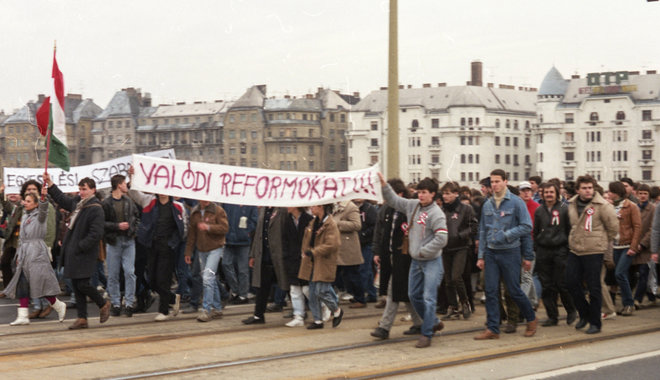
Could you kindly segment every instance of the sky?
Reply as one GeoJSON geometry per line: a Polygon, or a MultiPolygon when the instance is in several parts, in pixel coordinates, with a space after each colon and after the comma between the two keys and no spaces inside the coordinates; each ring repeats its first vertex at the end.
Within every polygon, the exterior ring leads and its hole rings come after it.
{"type": "MultiPolygon", "coordinates": [[[[42,93],[50,94],[53,45],[56,40],[58,64],[65,77],[65,92],[83,94],[104,109],[115,92],[133,86],[151,94],[155,105],[186,101],[236,100],[252,85],[268,84],[268,96],[298,96],[315,92],[319,86],[348,93],[359,92],[363,97],[387,83],[389,1],[383,0],[177,0],[102,1],[92,0],[0,0],[0,110],[11,113],[42,93]]],[[[476,59],[483,61],[485,82],[538,88],[543,78],[554,64],[566,79],[571,75],[607,71],[660,70],[660,3],[643,0],[477,0],[465,1],[433,0],[399,0],[399,84],[421,87],[423,83],[462,85],[470,79],[470,62],[476,59]]]]}

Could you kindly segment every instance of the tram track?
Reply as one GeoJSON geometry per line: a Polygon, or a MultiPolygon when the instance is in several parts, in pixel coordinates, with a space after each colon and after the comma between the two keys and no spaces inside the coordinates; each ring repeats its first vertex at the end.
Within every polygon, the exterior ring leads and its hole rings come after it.
{"type": "MultiPolygon", "coordinates": [[[[438,360],[393,368],[385,368],[377,370],[344,373],[340,376],[326,377],[330,379],[370,379],[404,375],[481,361],[499,359],[523,354],[600,342],[660,331],[660,325],[637,330],[605,334],[597,336],[585,335],[572,340],[564,339],[547,343],[542,343],[513,349],[503,348],[499,350],[456,356],[452,356],[438,360]]],[[[279,354],[250,357],[173,369],[139,373],[108,378],[113,380],[136,379],[141,379],[157,377],[174,377],[189,374],[201,375],[205,372],[249,365],[328,354],[370,348],[384,347],[393,345],[408,344],[415,341],[418,337],[403,337],[385,340],[335,346],[309,350],[296,351],[279,354]]],[[[482,331],[483,327],[444,331],[439,337],[469,335],[472,339],[472,334],[482,331]]]]}
{"type": "MultiPolygon", "coordinates": [[[[123,337],[98,338],[92,340],[74,341],[43,347],[29,347],[0,352],[0,360],[6,360],[12,357],[24,355],[49,354],[75,349],[96,348],[100,346],[116,346],[145,343],[151,343],[181,339],[208,336],[220,336],[226,334],[267,330],[286,327],[282,324],[246,325],[241,324],[236,327],[221,323],[226,317],[247,316],[252,313],[237,313],[225,313],[222,319],[208,323],[203,330],[187,331],[172,333],[161,333],[123,337]],[[217,330],[212,329],[214,323],[218,326],[217,330]]],[[[41,330],[12,333],[0,335],[4,339],[15,337],[20,338],[30,335],[42,337],[46,335],[45,339],[50,339],[50,335],[61,334],[68,337],[73,333],[68,330],[41,330]]],[[[88,329],[87,331],[102,329],[106,331],[110,329],[124,329],[144,325],[154,326],[155,321],[151,320],[145,321],[124,323],[88,329]]],[[[345,315],[343,320],[358,320],[380,316],[383,313],[379,311],[375,313],[364,313],[353,315],[345,315]]],[[[192,321],[196,319],[192,316],[188,318],[182,318],[158,324],[164,327],[170,326],[177,322],[192,321]]],[[[240,321],[231,320],[232,323],[240,323],[240,321]]]]}

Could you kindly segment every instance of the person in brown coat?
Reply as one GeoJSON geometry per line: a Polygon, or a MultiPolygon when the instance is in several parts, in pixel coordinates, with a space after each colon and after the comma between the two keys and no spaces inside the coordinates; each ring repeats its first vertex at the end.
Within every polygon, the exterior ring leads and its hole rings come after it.
{"type": "Polygon", "coordinates": [[[226,213],[221,207],[208,201],[200,200],[198,205],[192,210],[190,218],[185,251],[185,260],[186,264],[192,264],[193,248],[198,251],[199,266],[202,270],[203,296],[202,309],[196,319],[201,322],[205,322],[222,317],[222,307],[219,287],[216,278],[218,265],[222,256],[225,238],[229,228],[226,213]]]}
{"type": "Polygon", "coordinates": [[[298,278],[309,281],[309,305],[315,321],[306,328],[311,329],[319,329],[323,327],[321,303],[325,304],[333,314],[333,327],[337,327],[341,322],[343,315],[343,311],[338,305],[338,299],[331,284],[335,280],[340,242],[340,233],[335,221],[331,215],[332,205],[320,205],[310,207],[314,217],[305,230],[301,251],[302,257],[298,278]]]}
{"type": "Polygon", "coordinates": [[[623,306],[619,313],[624,316],[628,316],[632,315],[634,308],[634,303],[629,278],[629,272],[633,257],[637,254],[641,235],[641,222],[640,211],[636,204],[626,198],[626,190],[624,186],[621,182],[611,182],[609,185],[609,195],[614,207],[619,223],[619,233],[613,244],[613,254],[615,265],[615,275],[621,294],[623,306]]]}
{"type": "Polygon", "coordinates": [[[332,216],[341,234],[340,236],[341,244],[337,263],[338,267],[338,272],[347,292],[353,295],[351,308],[361,308],[366,307],[366,300],[365,293],[359,270],[360,266],[364,261],[361,250],[358,233],[362,226],[359,209],[352,201],[343,201],[335,204],[332,216]]]}
{"type": "Polygon", "coordinates": [[[651,292],[647,292],[647,285],[650,267],[648,265],[656,265],[651,260],[651,244],[652,226],[656,207],[653,203],[649,201],[650,195],[650,187],[645,184],[641,184],[637,190],[637,197],[639,201],[638,206],[640,210],[641,222],[641,236],[637,251],[638,252],[633,259],[632,265],[636,265],[639,272],[639,277],[636,290],[634,297],[635,305],[635,309],[639,309],[646,293],[650,301],[655,302],[655,295],[651,292]]]}

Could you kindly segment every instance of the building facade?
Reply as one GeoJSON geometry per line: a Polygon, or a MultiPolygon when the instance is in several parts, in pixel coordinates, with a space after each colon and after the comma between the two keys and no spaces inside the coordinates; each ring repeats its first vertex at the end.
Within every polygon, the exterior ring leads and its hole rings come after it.
{"type": "Polygon", "coordinates": [[[600,181],[609,182],[625,177],[650,184],[658,184],[660,179],[660,167],[656,162],[657,149],[656,142],[657,134],[660,129],[660,76],[654,71],[647,71],[645,75],[635,71],[625,71],[588,74],[585,78],[575,75],[570,79],[565,79],[554,66],[544,78],[538,93],[538,125],[535,129],[537,170],[544,178],[556,177],[571,180],[582,174],[590,174],[600,181]]]}
{"type": "MultiPolygon", "coordinates": [[[[504,168],[512,181],[520,181],[535,173],[532,127],[536,120],[536,90],[503,85],[496,88],[492,83],[482,88],[479,69],[478,74],[473,73],[472,85],[447,87],[443,82],[434,87],[427,83],[421,88],[399,87],[399,171],[401,179],[407,182],[418,182],[427,176],[443,181],[454,180],[474,186],[494,168],[504,168]]],[[[357,169],[380,163],[383,172],[387,166],[387,88],[382,88],[371,93],[353,107],[348,135],[349,169],[357,169]]]]}

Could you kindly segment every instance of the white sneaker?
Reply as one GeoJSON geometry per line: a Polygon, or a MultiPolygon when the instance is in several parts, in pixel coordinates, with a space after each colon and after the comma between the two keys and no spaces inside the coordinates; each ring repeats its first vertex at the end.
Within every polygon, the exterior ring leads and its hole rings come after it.
{"type": "Polygon", "coordinates": [[[52,306],[58,314],[58,318],[59,322],[63,322],[66,312],[66,304],[58,299],[56,299],[56,301],[52,306]]]}
{"type": "Polygon", "coordinates": [[[329,308],[324,304],[322,304],[322,318],[323,322],[326,322],[330,320],[332,314],[329,308]]]}
{"type": "Polygon", "coordinates": [[[168,321],[168,320],[172,319],[172,315],[170,314],[167,315],[160,313],[155,317],[155,321],[160,322],[164,321],[168,321]]]}
{"type": "Polygon", "coordinates": [[[601,315],[601,319],[604,320],[612,319],[616,319],[617,314],[615,313],[617,312],[612,312],[614,313],[602,313],[601,315]]]}
{"type": "Polygon", "coordinates": [[[304,326],[304,322],[302,318],[299,316],[295,316],[291,321],[285,324],[288,327],[300,327],[304,326]]]}
{"type": "Polygon", "coordinates": [[[354,297],[349,293],[344,293],[346,294],[342,295],[341,300],[346,301],[348,301],[352,299],[354,297]]]}

